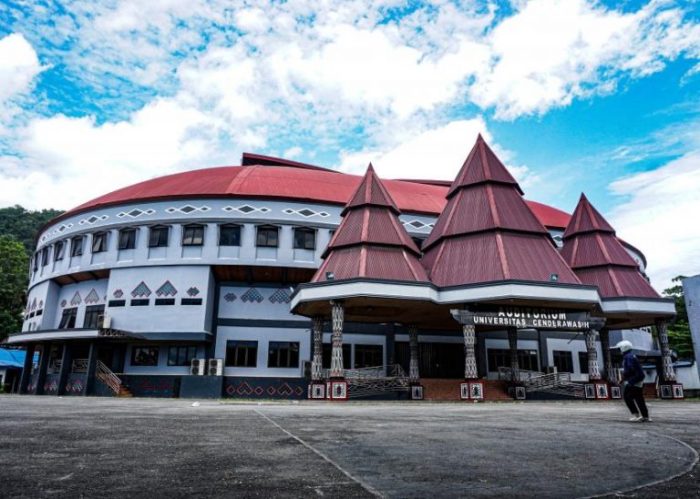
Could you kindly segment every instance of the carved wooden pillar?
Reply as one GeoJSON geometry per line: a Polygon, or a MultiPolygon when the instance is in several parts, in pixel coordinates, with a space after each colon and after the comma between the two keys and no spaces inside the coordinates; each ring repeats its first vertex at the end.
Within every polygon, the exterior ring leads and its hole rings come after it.
{"type": "Polygon", "coordinates": [[[344,309],[341,302],[332,302],[332,349],[330,373],[331,378],[344,378],[343,357],[343,340],[342,336],[343,332],[344,313],[344,309]]]}
{"type": "Polygon", "coordinates": [[[661,320],[656,322],[656,326],[657,330],[662,359],[662,370],[661,377],[664,382],[675,382],[676,378],[675,369],[674,369],[668,340],[667,325],[666,321],[661,320]]]}
{"type": "Polygon", "coordinates": [[[409,369],[409,382],[412,384],[418,384],[420,379],[419,369],[418,348],[418,331],[416,326],[410,325],[408,329],[409,335],[410,358],[409,369]]]}
{"type": "Polygon", "coordinates": [[[478,375],[475,351],[476,340],[475,327],[473,324],[463,324],[464,347],[465,359],[465,379],[467,380],[478,379],[478,375]]]}
{"type": "Polygon", "coordinates": [[[615,378],[613,373],[612,358],[610,351],[609,336],[609,331],[606,327],[600,330],[600,338],[601,346],[603,357],[603,363],[605,378],[608,382],[612,383],[616,383],[617,381],[615,378]]]}
{"type": "Polygon", "coordinates": [[[519,362],[518,358],[517,337],[517,328],[509,328],[507,332],[508,336],[508,340],[510,349],[511,367],[511,381],[514,383],[519,383],[520,381],[519,362]]]}
{"type": "Polygon", "coordinates": [[[596,342],[597,331],[593,329],[589,329],[585,334],[585,341],[587,349],[588,365],[588,373],[589,381],[596,381],[601,379],[600,371],[597,357],[596,342]]]}
{"type": "Polygon", "coordinates": [[[317,382],[323,380],[322,369],[322,334],[323,318],[318,316],[313,318],[312,322],[313,334],[313,353],[311,371],[311,380],[317,382]]]}
{"type": "Polygon", "coordinates": [[[36,347],[36,343],[29,343],[26,347],[26,351],[23,369],[22,371],[18,393],[22,394],[26,394],[29,383],[32,373],[34,354],[36,347]]]}

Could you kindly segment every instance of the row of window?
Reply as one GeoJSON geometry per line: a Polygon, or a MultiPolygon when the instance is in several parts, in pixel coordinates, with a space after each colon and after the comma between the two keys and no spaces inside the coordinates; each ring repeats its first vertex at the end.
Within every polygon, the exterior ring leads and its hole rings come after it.
{"type": "MultiPolygon", "coordinates": [[[[99,322],[99,318],[104,315],[104,305],[86,306],[85,316],[83,322],[83,328],[94,329],[98,328],[99,322]]],[[[62,314],[58,329],[72,329],[76,328],[77,313],[78,309],[77,307],[73,307],[69,308],[65,308],[62,312],[62,314]]]]}
{"type": "MultiPolygon", "coordinates": [[[[489,370],[493,372],[497,371],[499,367],[511,367],[510,354],[510,350],[504,349],[488,349],[488,362],[489,370]]],[[[553,363],[559,373],[574,373],[573,364],[573,353],[570,351],[565,351],[553,350],[553,363]]],[[[524,370],[539,371],[538,359],[536,350],[522,350],[518,349],[518,360],[519,368],[524,370]]],[[[588,356],[587,352],[578,352],[580,373],[584,374],[588,372],[588,356]]]]}
{"type": "MultiPolygon", "coordinates": [[[[263,225],[256,228],[256,247],[279,247],[279,226],[263,225]]],[[[199,224],[191,224],[183,226],[181,246],[203,246],[206,226],[199,224]]],[[[241,246],[241,226],[233,224],[219,225],[219,246],[241,246]]],[[[300,227],[294,229],[294,249],[316,250],[316,231],[310,228],[300,227]]],[[[165,247],[169,245],[170,226],[154,226],[149,228],[149,235],[148,244],[149,248],[165,247]]],[[[137,228],[124,228],[119,231],[118,240],[118,250],[133,250],[136,246],[137,228]]],[[[92,254],[107,251],[109,232],[97,232],[92,234],[91,249],[92,254]]],[[[76,236],[70,240],[70,257],[83,256],[85,236],[76,236]]],[[[35,255],[33,268],[36,273],[40,264],[45,267],[49,262],[49,247],[47,246],[35,255]]],[[[60,261],[64,258],[67,244],[63,241],[58,241],[53,246],[53,261],[60,261]]]]}

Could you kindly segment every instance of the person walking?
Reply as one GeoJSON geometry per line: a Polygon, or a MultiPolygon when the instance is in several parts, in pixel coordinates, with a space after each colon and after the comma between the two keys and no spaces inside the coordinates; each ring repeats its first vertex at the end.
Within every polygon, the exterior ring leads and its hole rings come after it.
{"type": "Polygon", "coordinates": [[[629,421],[640,422],[651,422],[644,398],[643,391],[643,383],[645,378],[645,374],[639,361],[632,351],[633,346],[630,341],[624,340],[617,343],[616,348],[620,349],[623,355],[623,370],[622,374],[623,386],[623,397],[626,404],[632,415],[629,421]]]}

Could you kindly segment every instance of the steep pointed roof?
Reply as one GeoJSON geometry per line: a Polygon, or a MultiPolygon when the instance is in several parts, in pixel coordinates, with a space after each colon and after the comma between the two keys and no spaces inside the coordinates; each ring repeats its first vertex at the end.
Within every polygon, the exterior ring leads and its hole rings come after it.
{"type": "Polygon", "coordinates": [[[423,245],[424,255],[422,262],[428,271],[432,282],[439,286],[449,286],[508,280],[551,281],[554,273],[558,282],[570,284],[580,284],[579,280],[558,253],[547,231],[524,201],[521,188],[480,135],[448,192],[446,207],[440,215],[431,234],[423,245]]]}
{"type": "Polygon", "coordinates": [[[583,193],[563,237],[564,243],[561,254],[583,283],[597,286],[600,294],[603,298],[625,297],[648,298],[660,298],[639,270],[639,266],[629,254],[616,236],[613,228],[593,206],[583,193]]]}
{"type": "Polygon", "coordinates": [[[419,261],[420,252],[398,218],[400,213],[393,200],[370,164],[362,181],[343,211],[343,219],[323,255],[324,261],[312,279],[312,283],[326,281],[328,271],[334,275],[334,280],[358,278],[380,279],[428,282],[427,274],[419,261]]]}

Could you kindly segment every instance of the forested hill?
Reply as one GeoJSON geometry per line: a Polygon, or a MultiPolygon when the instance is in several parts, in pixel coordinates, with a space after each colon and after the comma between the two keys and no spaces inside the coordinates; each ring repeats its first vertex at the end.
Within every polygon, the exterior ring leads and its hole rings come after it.
{"type": "Polygon", "coordinates": [[[12,207],[0,208],[0,236],[10,236],[23,244],[27,252],[27,255],[31,255],[34,250],[34,239],[39,229],[50,220],[64,212],[58,210],[46,209],[39,211],[33,211],[27,210],[21,206],[17,205],[12,207]]]}

